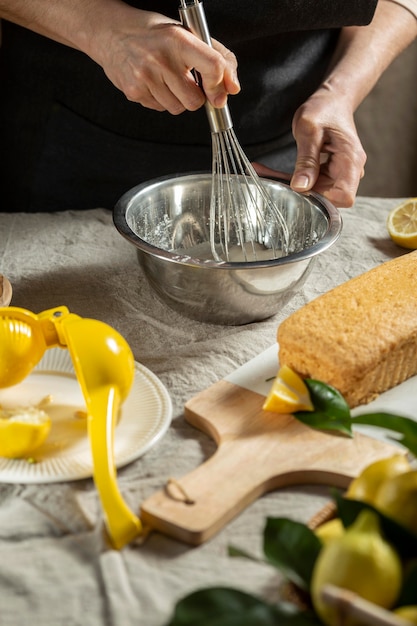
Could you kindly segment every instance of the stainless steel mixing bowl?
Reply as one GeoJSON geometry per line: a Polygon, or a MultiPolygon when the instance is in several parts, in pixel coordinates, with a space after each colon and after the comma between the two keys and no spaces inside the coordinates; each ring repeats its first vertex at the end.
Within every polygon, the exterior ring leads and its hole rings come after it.
{"type": "Polygon", "coordinates": [[[279,311],[303,284],[315,258],[335,242],[343,228],[340,213],[327,200],[315,194],[301,195],[292,191],[287,185],[276,181],[264,180],[271,196],[282,209],[289,229],[290,239],[290,253],[285,257],[247,262],[243,261],[218,263],[211,258],[209,242],[209,216],[212,173],[202,173],[160,178],[138,185],[123,195],[114,208],[113,217],[116,228],[131,243],[136,247],[139,263],[152,288],[169,306],[187,316],[204,322],[237,325],[266,319],[279,311]]]}

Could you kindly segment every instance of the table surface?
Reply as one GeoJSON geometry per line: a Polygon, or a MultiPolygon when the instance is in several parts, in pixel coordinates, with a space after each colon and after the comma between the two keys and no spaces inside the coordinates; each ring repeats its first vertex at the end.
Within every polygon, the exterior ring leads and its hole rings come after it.
{"type": "MultiPolygon", "coordinates": [[[[186,401],[274,344],[279,322],[312,298],[384,261],[405,253],[388,238],[385,222],[388,213],[401,199],[358,198],[354,207],[342,210],[344,228],[337,243],[317,259],[304,287],[280,313],[265,321],[244,326],[217,326],[189,320],[167,308],[150,289],[138,265],[134,248],[116,232],[110,212],[102,209],[41,214],[0,214],[0,271],[13,283],[13,305],[37,312],[62,305],[81,316],[103,320],[121,333],[128,341],[137,360],[155,373],[166,387],[173,402],[173,421],[167,433],[150,451],[118,472],[118,482],[124,498],[136,512],[147,497],[161,489],[169,477],[181,478],[214,453],[214,442],[185,422],[182,409],[186,401]]],[[[260,595],[269,600],[277,599],[280,576],[270,565],[227,556],[230,543],[261,556],[263,527],[267,516],[285,516],[305,522],[328,501],[328,489],[308,485],[281,489],[261,497],[208,542],[195,548],[153,531],[142,545],[130,545],[120,551],[110,549],[103,538],[101,510],[92,478],[67,483],[35,485],[0,484],[0,626],[19,626],[29,622],[33,626],[162,626],[168,622],[177,599],[203,586],[226,585],[260,595]]]]}

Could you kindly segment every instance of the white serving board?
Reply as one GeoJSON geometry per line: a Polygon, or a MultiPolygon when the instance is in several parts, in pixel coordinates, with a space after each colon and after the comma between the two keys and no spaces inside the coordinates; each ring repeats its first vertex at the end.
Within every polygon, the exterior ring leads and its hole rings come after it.
{"type": "MultiPolygon", "coordinates": [[[[279,368],[278,353],[279,347],[276,343],[230,374],[225,379],[230,382],[252,391],[266,396],[272,384],[271,378],[276,376],[279,368]]],[[[368,404],[357,407],[352,410],[352,416],[367,413],[386,412],[401,415],[417,421],[417,376],[414,376],[401,384],[385,392],[368,404]]],[[[361,432],[386,441],[392,441],[382,429],[359,425],[354,428],[361,432]]]]}

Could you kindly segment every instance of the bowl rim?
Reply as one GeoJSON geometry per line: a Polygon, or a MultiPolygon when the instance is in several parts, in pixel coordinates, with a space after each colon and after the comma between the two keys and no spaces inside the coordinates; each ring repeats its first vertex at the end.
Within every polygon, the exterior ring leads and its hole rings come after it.
{"type": "MultiPolygon", "coordinates": [[[[343,225],[342,215],[338,209],[322,195],[312,191],[301,194],[292,190],[292,193],[309,198],[314,198],[327,213],[328,221],[328,228],[323,237],[315,244],[288,257],[253,261],[240,261],[236,262],[224,261],[219,262],[212,259],[198,259],[185,254],[174,253],[157,247],[149,243],[136,234],[129,226],[126,217],[131,203],[139,193],[145,189],[149,190],[164,183],[169,180],[197,178],[212,176],[212,172],[198,172],[182,173],[166,175],[145,181],[135,186],[124,193],[116,203],[113,209],[113,223],[120,234],[130,243],[134,245],[137,249],[151,254],[155,257],[177,264],[203,268],[213,268],[229,270],[257,269],[267,267],[275,267],[289,264],[313,258],[326,250],[337,241],[341,233],[343,225]]],[[[281,179],[274,179],[261,177],[262,180],[290,189],[289,184],[281,179]]]]}

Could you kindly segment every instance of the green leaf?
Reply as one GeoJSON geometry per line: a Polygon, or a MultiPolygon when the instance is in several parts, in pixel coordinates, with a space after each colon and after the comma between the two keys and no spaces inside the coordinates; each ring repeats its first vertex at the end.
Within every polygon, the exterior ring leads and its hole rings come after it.
{"type": "Polygon", "coordinates": [[[311,400],[315,410],[311,412],[303,411],[297,412],[293,415],[304,424],[316,429],[327,430],[332,430],[352,436],[352,426],[358,424],[374,426],[391,431],[397,434],[389,437],[407,448],[417,458],[417,421],[407,417],[383,412],[363,414],[352,417],[349,406],[340,392],[328,384],[312,379],[306,379],[305,382],[309,390],[311,400]]]}
{"type": "Polygon", "coordinates": [[[391,436],[390,438],[397,441],[410,450],[413,455],[417,457],[417,422],[410,418],[388,413],[378,412],[359,415],[351,419],[353,424],[359,424],[375,426],[387,429],[397,433],[397,436],[391,436]]]}
{"type": "Polygon", "coordinates": [[[321,381],[310,379],[306,379],[305,382],[309,390],[313,404],[316,410],[333,415],[342,419],[350,418],[350,409],[346,401],[340,392],[333,387],[321,381]]]}
{"type": "Polygon", "coordinates": [[[396,604],[398,606],[417,605],[417,562],[412,563],[406,570],[405,576],[400,596],[396,604]]]}
{"type": "Polygon", "coordinates": [[[294,414],[294,417],[309,427],[320,430],[333,430],[345,435],[352,436],[350,425],[350,420],[341,420],[332,416],[322,413],[316,411],[312,412],[307,412],[301,411],[294,414]]]}
{"type": "Polygon", "coordinates": [[[263,545],[264,553],[268,561],[277,568],[290,580],[302,589],[309,590],[314,564],[322,546],[320,541],[313,531],[308,528],[305,524],[285,518],[267,518],[264,534],[264,541],[263,545]]]}
{"type": "Polygon", "coordinates": [[[315,616],[310,613],[300,611],[294,607],[284,604],[275,606],[247,593],[227,587],[214,587],[195,591],[178,602],[175,608],[174,614],[167,626],[310,626],[319,624],[315,616]]]}
{"type": "Polygon", "coordinates": [[[350,526],[355,520],[360,511],[364,509],[369,509],[373,511],[378,515],[380,522],[382,531],[385,537],[395,548],[400,555],[405,558],[410,558],[417,557],[417,535],[412,532],[392,519],[386,516],[369,504],[364,502],[343,497],[336,492],[334,496],[337,505],[338,513],[345,527],[350,526]]]}
{"type": "Polygon", "coordinates": [[[231,557],[241,557],[255,562],[259,562],[259,559],[250,554],[244,550],[237,547],[230,545],[232,546],[228,546],[228,555],[231,557]]]}
{"type": "Polygon", "coordinates": [[[308,388],[314,409],[312,412],[302,411],[295,413],[296,419],[313,428],[325,430],[334,430],[352,437],[350,408],[343,397],[338,390],[327,384],[317,380],[311,379],[306,379],[305,382],[308,388]]]}

